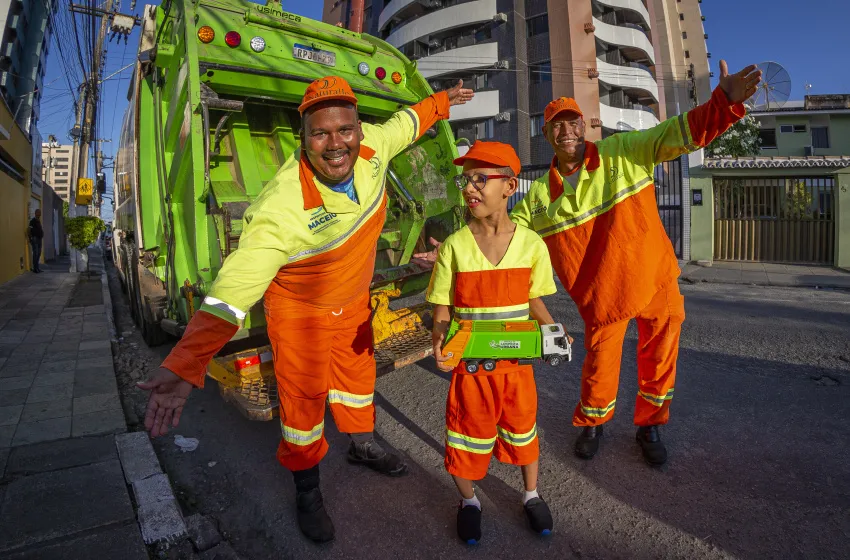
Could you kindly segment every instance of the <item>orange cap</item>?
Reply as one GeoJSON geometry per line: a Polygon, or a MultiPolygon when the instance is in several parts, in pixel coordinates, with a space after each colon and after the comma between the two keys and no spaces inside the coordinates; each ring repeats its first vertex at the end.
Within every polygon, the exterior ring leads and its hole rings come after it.
{"type": "Polygon", "coordinates": [[[308,86],[298,110],[302,113],[311,106],[324,101],[333,100],[341,100],[351,102],[356,106],[358,101],[347,81],[343,78],[338,76],[328,76],[315,80],[308,86]]]}
{"type": "Polygon", "coordinates": [[[508,167],[512,169],[514,173],[518,175],[521,170],[521,163],[513,147],[505,143],[497,142],[476,141],[466,154],[454,160],[454,164],[459,165],[463,165],[465,161],[470,160],[479,161],[497,167],[508,167]]]}
{"type": "Polygon", "coordinates": [[[548,123],[561,112],[571,112],[583,117],[583,114],[574,98],[562,97],[550,102],[546,107],[544,113],[544,121],[548,123]]]}

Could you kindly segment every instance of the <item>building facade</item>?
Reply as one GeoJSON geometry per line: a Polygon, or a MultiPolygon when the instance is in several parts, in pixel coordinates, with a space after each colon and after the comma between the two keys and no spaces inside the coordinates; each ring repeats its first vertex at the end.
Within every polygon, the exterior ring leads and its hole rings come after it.
{"type": "Polygon", "coordinates": [[[0,40],[0,93],[5,99],[13,114],[14,118],[29,135],[35,129],[40,115],[40,104],[43,94],[44,79],[47,68],[47,59],[52,31],[52,19],[59,6],[57,0],[0,0],[0,27],[3,31],[0,40]]]}
{"type": "MultiPolygon", "coordinates": [[[[523,165],[542,165],[551,161],[552,151],[542,134],[543,110],[548,102],[560,96],[575,97],[586,116],[588,140],[595,140],[617,132],[647,128],[710,97],[708,57],[699,0],[434,0],[365,0],[363,31],[382,38],[413,60],[435,90],[445,89],[460,79],[477,91],[475,102],[452,110],[451,124],[457,136],[469,139],[495,139],[515,145],[523,165]]],[[[347,26],[351,10],[350,0],[325,0],[324,21],[347,26]]]]}
{"type": "Polygon", "coordinates": [[[75,160],[75,147],[70,144],[59,144],[51,134],[47,143],[41,143],[41,153],[43,162],[42,173],[42,179],[46,184],[50,185],[63,201],[68,202],[71,191],[71,185],[72,175],[71,170],[72,164],[75,160]]]}
{"type": "Polygon", "coordinates": [[[792,101],[775,108],[758,108],[751,112],[760,125],[761,156],[805,157],[810,156],[850,156],[850,93],[837,95],[807,95],[803,101],[792,101]]]}
{"type": "Polygon", "coordinates": [[[32,156],[32,148],[27,134],[14,119],[14,113],[4,99],[0,98],[0,199],[2,203],[0,207],[0,285],[31,268],[30,257],[31,253],[28,245],[27,228],[29,217],[29,202],[31,198],[32,156]]]}

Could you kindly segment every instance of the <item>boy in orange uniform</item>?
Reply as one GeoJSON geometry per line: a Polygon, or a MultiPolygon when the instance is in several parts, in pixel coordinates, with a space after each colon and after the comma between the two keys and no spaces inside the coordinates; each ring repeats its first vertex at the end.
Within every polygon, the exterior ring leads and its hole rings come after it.
{"type": "Polygon", "coordinates": [[[441,349],[454,312],[454,320],[527,320],[530,316],[542,324],[554,324],[553,319],[540,298],[556,291],[550,259],[545,244],[535,232],[511,222],[507,207],[508,198],[517,190],[520,161],[512,147],[498,142],[476,142],[467,154],[453,162],[464,167],[464,173],[456,177],[455,182],[462,191],[472,217],[468,225],[447,238],[440,248],[426,298],[435,305],[433,336],[434,352],[439,369],[454,372],[447,398],[446,468],[453,477],[463,499],[458,507],[457,530],[462,541],[475,545],[481,538],[481,504],[474,492],[473,481],[486,477],[491,454],[502,462],[521,466],[525,489],[523,505],[531,527],[538,534],[549,534],[554,526],[550,510],[537,491],[539,447],[536,422],[537,396],[532,366],[519,364],[514,360],[500,360],[494,371],[469,374],[462,363],[452,369],[441,349]]]}

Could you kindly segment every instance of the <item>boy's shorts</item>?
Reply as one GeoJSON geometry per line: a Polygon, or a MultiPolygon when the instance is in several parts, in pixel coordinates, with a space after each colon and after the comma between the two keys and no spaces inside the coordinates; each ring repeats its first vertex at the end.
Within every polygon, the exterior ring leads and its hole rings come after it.
{"type": "Polygon", "coordinates": [[[532,365],[519,366],[508,373],[484,375],[466,373],[462,363],[454,370],[447,399],[446,420],[447,428],[445,465],[449,473],[470,480],[478,480],[486,477],[492,453],[500,462],[521,466],[533,463],[539,456],[539,446],[536,423],[537,395],[532,365]]]}

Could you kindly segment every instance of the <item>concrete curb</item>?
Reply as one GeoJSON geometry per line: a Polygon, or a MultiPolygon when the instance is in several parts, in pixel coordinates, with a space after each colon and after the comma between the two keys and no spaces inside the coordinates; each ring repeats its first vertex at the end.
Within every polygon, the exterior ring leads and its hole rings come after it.
{"type": "Polygon", "coordinates": [[[115,440],[121,464],[127,484],[131,487],[136,504],[138,521],[144,542],[149,545],[159,543],[174,543],[187,536],[187,526],[167,476],[163,471],[146,432],[132,432],[116,436],[115,440]]]}
{"type": "MultiPolygon", "coordinates": [[[[106,267],[106,260],[105,255],[102,255],[103,263],[103,273],[101,274],[102,296],[110,338],[110,342],[114,345],[117,344],[117,330],[114,319],[113,304],[109,288],[108,275],[106,267]]],[[[115,349],[113,345],[113,355],[114,357],[115,349]]]]}
{"type": "Polygon", "coordinates": [[[764,282],[758,281],[733,281],[708,278],[692,278],[688,276],[680,276],[679,283],[697,284],[702,283],[748,286],[776,287],[822,289],[845,291],[850,291],[850,287],[842,285],[804,281],[806,280],[764,282]]]}

